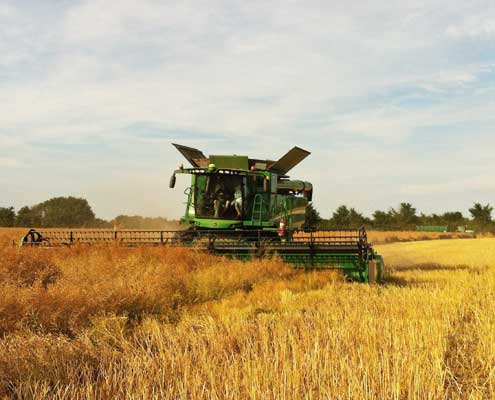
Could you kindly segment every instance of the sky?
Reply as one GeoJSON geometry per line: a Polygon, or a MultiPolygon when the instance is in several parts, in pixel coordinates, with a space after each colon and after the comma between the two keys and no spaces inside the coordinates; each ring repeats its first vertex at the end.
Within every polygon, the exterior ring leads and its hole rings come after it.
{"type": "Polygon", "coordinates": [[[167,188],[171,173],[183,159],[170,143],[179,143],[199,148],[207,154],[243,154],[255,158],[277,159],[296,144],[313,154],[291,172],[292,177],[314,183],[314,205],[325,218],[340,204],[350,205],[367,214],[407,201],[426,213],[460,210],[466,214],[473,202],[495,203],[495,2],[478,0],[356,1],[264,1],[53,0],[0,0],[0,207],[32,205],[53,197],[70,195],[87,198],[98,217],[111,218],[121,213],[178,218],[184,211],[186,176],[178,177],[176,189],[167,188]]]}

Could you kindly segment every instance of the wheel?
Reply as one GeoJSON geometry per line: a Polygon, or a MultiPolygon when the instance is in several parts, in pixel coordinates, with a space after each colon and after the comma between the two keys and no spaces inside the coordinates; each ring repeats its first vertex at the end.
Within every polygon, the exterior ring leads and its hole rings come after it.
{"type": "Polygon", "coordinates": [[[31,229],[25,236],[23,239],[23,244],[40,244],[43,240],[42,235],[38,232],[33,229],[31,229]]]}

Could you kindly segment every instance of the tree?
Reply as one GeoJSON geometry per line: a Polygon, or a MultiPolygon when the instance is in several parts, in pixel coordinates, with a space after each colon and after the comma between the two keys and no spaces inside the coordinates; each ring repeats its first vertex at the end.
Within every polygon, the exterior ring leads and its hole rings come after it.
{"type": "Polygon", "coordinates": [[[329,222],[330,227],[335,228],[352,229],[356,229],[364,225],[372,223],[369,219],[363,216],[364,215],[353,208],[348,209],[346,205],[342,205],[337,208],[329,222]]]}
{"type": "Polygon", "coordinates": [[[29,227],[33,226],[32,221],[32,213],[30,208],[26,206],[23,206],[18,212],[16,216],[15,226],[20,227],[29,227]]]}
{"type": "Polygon", "coordinates": [[[349,227],[350,221],[350,211],[345,205],[341,205],[333,212],[332,217],[330,220],[331,227],[332,226],[336,228],[345,228],[349,227]]]}
{"type": "Polygon", "coordinates": [[[314,207],[311,202],[309,203],[306,208],[305,213],[305,220],[304,227],[308,229],[314,228],[318,227],[317,226],[322,220],[319,213],[314,207]]]}
{"type": "Polygon", "coordinates": [[[3,208],[5,207],[0,207],[0,226],[5,227],[13,227],[15,223],[15,215],[16,217],[15,211],[13,207],[3,208]]]}
{"type": "Polygon", "coordinates": [[[456,211],[458,212],[445,212],[442,216],[442,218],[444,222],[448,227],[448,231],[453,231],[457,230],[458,227],[463,226],[465,225],[466,221],[462,213],[463,212],[456,211]]]}
{"type": "Polygon", "coordinates": [[[53,198],[30,208],[31,220],[31,225],[41,227],[90,227],[94,225],[95,221],[95,216],[87,200],[80,198],[70,197],[61,197],[53,198]]]}
{"type": "Polygon", "coordinates": [[[390,212],[395,224],[397,229],[413,229],[418,222],[418,218],[416,214],[416,209],[409,203],[401,203],[398,210],[391,208],[390,212]]]}
{"type": "Polygon", "coordinates": [[[115,226],[110,222],[103,219],[97,218],[96,218],[94,222],[92,227],[100,229],[111,229],[115,226]]]}
{"type": "Polygon", "coordinates": [[[491,215],[493,211],[493,207],[489,204],[484,205],[484,206],[479,203],[475,203],[472,208],[468,209],[473,219],[473,222],[477,225],[479,229],[483,230],[491,223],[492,219],[491,215]]]}
{"type": "Polygon", "coordinates": [[[373,214],[373,226],[378,229],[389,229],[392,227],[393,223],[393,219],[390,213],[391,212],[379,211],[381,210],[376,210],[373,214]]]}
{"type": "Polygon", "coordinates": [[[349,211],[349,228],[354,228],[356,229],[369,224],[371,223],[371,220],[367,218],[361,213],[357,211],[353,208],[352,207],[349,211]]]}

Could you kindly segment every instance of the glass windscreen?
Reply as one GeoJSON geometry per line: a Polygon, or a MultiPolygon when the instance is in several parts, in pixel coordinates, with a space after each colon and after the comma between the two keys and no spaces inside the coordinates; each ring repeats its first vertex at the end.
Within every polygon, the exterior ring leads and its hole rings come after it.
{"type": "Polygon", "coordinates": [[[195,206],[196,216],[206,218],[235,219],[241,219],[243,215],[244,199],[243,191],[244,187],[241,176],[218,174],[212,174],[208,175],[196,175],[195,192],[195,206]]]}

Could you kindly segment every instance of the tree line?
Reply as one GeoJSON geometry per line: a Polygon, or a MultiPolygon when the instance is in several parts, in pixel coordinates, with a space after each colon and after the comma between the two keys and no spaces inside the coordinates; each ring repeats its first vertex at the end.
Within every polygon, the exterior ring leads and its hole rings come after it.
{"type": "Polygon", "coordinates": [[[69,196],[70,197],[56,197],[30,207],[24,206],[16,212],[14,207],[0,207],[0,227],[23,227],[54,228],[69,227],[74,228],[139,229],[169,229],[177,222],[168,220],[162,217],[156,217],[152,218],[148,217],[120,215],[110,221],[97,218],[91,207],[86,199],[69,196]]]}
{"type": "MultiPolygon", "coordinates": [[[[396,208],[391,208],[386,211],[377,210],[369,217],[365,216],[354,208],[343,205],[338,207],[328,219],[322,218],[317,210],[310,204],[306,210],[306,227],[325,229],[347,228],[352,229],[364,226],[368,228],[379,230],[415,230],[418,225],[439,226],[445,226],[448,231],[455,231],[460,227],[482,231],[488,231],[495,232],[495,222],[492,218],[493,207],[489,204],[483,205],[476,202],[469,210],[470,217],[466,217],[459,211],[448,212],[428,215],[421,213],[410,203],[402,203],[396,208]]],[[[97,218],[91,207],[86,199],[69,196],[70,197],[56,197],[30,207],[26,206],[17,211],[12,207],[0,208],[0,227],[29,227],[46,228],[69,227],[76,228],[141,229],[170,229],[175,226],[176,221],[170,221],[162,217],[149,217],[120,215],[110,221],[97,218]]]]}
{"type": "Polygon", "coordinates": [[[444,226],[449,231],[456,231],[461,227],[465,229],[471,229],[484,232],[486,231],[495,232],[495,222],[492,218],[493,207],[489,204],[483,205],[479,203],[475,203],[469,210],[470,217],[465,217],[462,212],[458,211],[445,212],[441,214],[433,214],[429,215],[422,213],[418,213],[417,209],[410,203],[402,203],[396,208],[391,208],[386,211],[376,210],[371,217],[365,216],[354,208],[343,205],[340,206],[333,212],[331,217],[327,219],[322,218],[317,210],[310,204],[306,211],[306,227],[311,227],[323,229],[335,229],[339,228],[348,229],[354,229],[363,226],[377,230],[415,230],[417,226],[444,226]]]}

